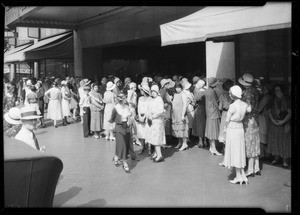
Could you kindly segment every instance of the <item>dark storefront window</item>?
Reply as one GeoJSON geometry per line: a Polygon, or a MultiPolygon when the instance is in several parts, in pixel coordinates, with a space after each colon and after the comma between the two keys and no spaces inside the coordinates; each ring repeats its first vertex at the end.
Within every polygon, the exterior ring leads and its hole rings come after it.
{"type": "Polygon", "coordinates": [[[33,77],[33,69],[34,67],[33,62],[22,62],[20,63],[16,63],[15,66],[16,73],[15,76],[16,74],[16,79],[18,80],[23,77],[24,77],[28,78],[33,77]]]}
{"type": "Polygon", "coordinates": [[[254,77],[257,78],[261,76],[269,79],[273,82],[282,82],[289,85],[291,84],[291,33],[290,29],[284,29],[282,30],[275,30],[241,35],[239,39],[240,41],[240,73],[242,74],[246,72],[252,73],[254,77]]]}
{"type": "Polygon", "coordinates": [[[74,76],[74,64],[73,59],[48,59],[44,60],[41,60],[39,63],[39,76],[40,78],[49,77],[58,77],[63,78],[67,76],[74,76]]]}

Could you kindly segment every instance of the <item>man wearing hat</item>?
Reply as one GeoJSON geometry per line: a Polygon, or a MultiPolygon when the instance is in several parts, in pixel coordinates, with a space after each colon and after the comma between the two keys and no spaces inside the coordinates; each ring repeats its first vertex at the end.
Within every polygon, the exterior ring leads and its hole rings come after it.
{"type": "Polygon", "coordinates": [[[3,121],[3,127],[4,135],[8,136],[9,137],[15,137],[17,133],[21,130],[22,126],[21,117],[21,113],[20,109],[16,107],[11,107],[8,112],[4,114],[4,117],[5,121],[3,121]]]}
{"type": "Polygon", "coordinates": [[[45,151],[45,147],[46,146],[40,147],[37,139],[33,131],[36,127],[37,119],[41,118],[41,116],[38,116],[36,110],[33,108],[29,106],[25,107],[24,106],[21,110],[21,115],[22,127],[18,134],[16,135],[15,139],[17,139],[24,142],[30,146],[40,151],[45,151]]]}

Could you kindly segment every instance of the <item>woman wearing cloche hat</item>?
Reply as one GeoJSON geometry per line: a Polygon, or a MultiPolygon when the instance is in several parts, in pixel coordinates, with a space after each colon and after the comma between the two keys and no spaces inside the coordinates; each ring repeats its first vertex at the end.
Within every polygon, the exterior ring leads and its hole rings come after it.
{"type": "Polygon", "coordinates": [[[9,109],[7,113],[4,114],[3,127],[4,135],[8,136],[9,137],[15,137],[16,135],[20,130],[22,126],[21,117],[21,113],[20,109],[16,107],[13,107],[9,109]]]}
{"type": "Polygon", "coordinates": [[[253,177],[256,173],[256,175],[260,175],[259,163],[260,147],[260,141],[258,121],[259,97],[259,92],[252,84],[254,80],[252,74],[246,73],[239,79],[239,83],[243,85],[245,89],[243,93],[242,98],[248,105],[251,105],[251,112],[247,113],[246,114],[243,121],[244,125],[245,134],[246,156],[248,159],[248,166],[246,176],[253,177]]]}
{"type": "Polygon", "coordinates": [[[224,166],[229,168],[233,167],[235,168],[236,176],[233,180],[230,180],[230,183],[236,184],[238,183],[243,184],[245,181],[246,185],[248,182],[247,178],[244,172],[244,167],[246,166],[245,147],[245,140],[243,124],[243,119],[246,113],[247,112],[251,111],[251,107],[241,100],[242,96],[242,91],[239,86],[235,85],[230,88],[229,92],[230,98],[234,101],[229,107],[226,118],[225,131],[225,140],[226,144],[225,149],[224,160],[223,162],[224,166]]]}
{"type": "Polygon", "coordinates": [[[221,116],[218,106],[217,102],[218,98],[214,88],[217,86],[217,80],[215,77],[212,77],[208,78],[208,83],[209,87],[205,92],[206,117],[207,115],[206,121],[205,136],[209,139],[210,143],[210,148],[209,150],[212,155],[222,155],[222,154],[218,152],[215,145],[215,141],[218,139],[219,133],[220,120],[221,116]]]}
{"type": "Polygon", "coordinates": [[[110,140],[115,140],[115,138],[113,134],[113,130],[115,126],[115,123],[110,123],[109,121],[114,107],[116,102],[116,94],[112,91],[114,90],[116,86],[113,82],[109,81],[106,85],[106,91],[104,94],[103,101],[106,105],[105,106],[104,112],[103,129],[105,129],[105,137],[107,141],[110,140]]]}

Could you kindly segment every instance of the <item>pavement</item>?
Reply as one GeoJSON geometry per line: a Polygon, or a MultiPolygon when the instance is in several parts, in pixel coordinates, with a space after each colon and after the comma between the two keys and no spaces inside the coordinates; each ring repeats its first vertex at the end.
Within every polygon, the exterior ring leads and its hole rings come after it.
{"type": "MultiPolygon", "coordinates": [[[[115,141],[107,141],[103,138],[97,139],[93,137],[83,138],[82,123],[69,120],[71,125],[65,126],[58,124],[59,128],[54,128],[52,122],[46,120],[47,128],[38,128],[35,132],[41,146],[46,145],[46,152],[61,158],[64,166],[56,188],[53,207],[126,207],[185,207],[208,208],[260,208],[268,212],[290,212],[291,198],[291,188],[283,185],[291,179],[291,170],[275,166],[264,164],[262,168],[262,175],[249,178],[249,185],[235,185],[228,182],[234,178],[234,172],[217,164],[223,160],[223,156],[211,155],[207,149],[193,148],[183,151],[178,151],[173,147],[165,149],[162,152],[166,162],[153,163],[146,154],[138,155],[139,161],[129,160],[130,174],[126,173],[121,167],[115,167],[112,161],[115,149],[115,141]]],[[[140,146],[135,146],[135,151],[140,151],[140,146]]]]}

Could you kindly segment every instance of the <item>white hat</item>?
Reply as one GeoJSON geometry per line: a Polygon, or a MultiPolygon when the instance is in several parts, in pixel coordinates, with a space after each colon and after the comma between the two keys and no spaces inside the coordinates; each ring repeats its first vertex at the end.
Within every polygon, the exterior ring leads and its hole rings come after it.
{"type": "Polygon", "coordinates": [[[244,86],[251,86],[253,82],[253,76],[251,74],[247,73],[245,73],[242,77],[238,79],[239,83],[243,85],[244,86]]]}
{"type": "Polygon", "coordinates": [[[114,82],[115,84],[119,81],[121,80],[117,77],[115,77],[114,82]]]}
{"type": "Polygon", "coordinates": [[[143,84],[139,85],[139,89],[143,91],[149,95],[150,95],[150,89],[148,85],[149,84],[145,84],[141,83],[143,84]]]}
{"type": "Polygon", "coordinates": [[[63,80],[62,82],[61,80],[61,85],[66,85],[67,83],[67,81],[63,80]]]}
{"type": "Polygon", "coordinates": [[[8,112],[4,114],[4,118],[6,121],[7,122],[14,125],[20,124],[22,123],[21,120],[21,113],[20,109],[16,107],[11,107],[13,108],[10,108],[8,112]]]}
{"type": "Polygon", "coordinates": [[[161,88],[165,86],[164,85],[168,84],[169,82],[170,81],[166,79],[162,79],[160,82],[161,88]]]}
{"type": "Polygon", "coordinates": [[[29,78],[26,82],[26,85],[32,85],[32,82],[29,78]]]}
{"type": "Polygon", "coordinates": [[[136,87],[136,83],[132,82],[129,84],[129,87],[130,89],[134,87],[136,87]]]}
{"type": "Polygon", "coordinates": [[[109,90],[113,90],[116,86],[113,82],[109,81],[106,85],[106,90],[111,91],[109,90]]]}
{"type": "Polygon", "coordinates": [[[200,79],[199,81],[198,79],[198,83],[197,81],[196,87],[200,89],[204,87],[205,86],[205,82],[204,81],[200,79]]]}
{"type": "Polygon", "coordinates": [[[148,77],[143,77],[142,82],[148,82],[148,77]]]}
{"type": "Polygon", "coordinates": [[[189,81],[185,78],[183,78],[181,82],[182,85],[184,90],[185,90],[189,89],[192,85],[193,84],[189,83],[189,81]]]}
{"type": "Polygon", "coordinates": [[[173,88],[175,86],[175,82],[171,79],[167,79],[168,82],[167,89],[173,88]]]}
{"type": "Polygon", "coordinates": [[[26,106],[22,108],[21,109],[21,120],[28,120],[41,118],[42,116],[37,115],[37,113],[35,107],[30,106],[26,106]]]}
{"type": "Polygon", "coordinates": [[[242,89],[237,85],[235,85],[231,87],[229,91],[231,92],[231,94],[238,98],[241,98],[242,96],[242,89]]]}
{"type": "Polygon", "coordinates": [[[159,96],[160,95],[159,90],[159,89],[158,85],[152,85],[151,90],[152,91],[156,92],[159,96]]]}

